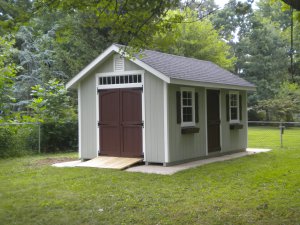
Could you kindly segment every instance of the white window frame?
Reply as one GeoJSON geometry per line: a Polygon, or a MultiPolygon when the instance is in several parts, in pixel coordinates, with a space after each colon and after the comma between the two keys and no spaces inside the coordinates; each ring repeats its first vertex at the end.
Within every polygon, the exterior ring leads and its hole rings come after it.
{"type": "Polygon", "coordinates": [[[184,127],[195,126],[195,90],[194,88],[182,87],[181,89],[180,87],[181,95],[181,99],[180,97],[181,101],[181,127],[184,127]],[[183,92],[191,92],[192,94],[192,121],[188,122],[184,122],[183,119],[183,92]]]}
{"type": "Polygon", "coordinates": [[[230,123],[239,123],[240,121],[240,116],[239,114],[240,110],[239,99],[239,92],[237,91],[230,91],[229,94],[229,119],[230,123]],[[232,119],[231,113],[231,109],[233,108],[237,108],[237,119],[232,119]],[[236,102],[237,100],[236,104],[237,104],[236,106],[232,106],[231,103],[231,97],[232,95],[236,95],[236,102]]]}
{"type": "Polygon", "coordinates": [[[136,70],[134,71],[115,72],[101,73],[97,73],[96,76],[97,88],[100,89],[107,89],[126,88],[139,88],[144,86],[144,71],[142,70],[136,70]],[[126,76],[130,76],[133,75],[141,75],[141,80],[140,82],[132,83],[126,83],[110,84],[106,84],[100,85],[99,82],[99,78],[102,77],[107,77],[126,76]]]}

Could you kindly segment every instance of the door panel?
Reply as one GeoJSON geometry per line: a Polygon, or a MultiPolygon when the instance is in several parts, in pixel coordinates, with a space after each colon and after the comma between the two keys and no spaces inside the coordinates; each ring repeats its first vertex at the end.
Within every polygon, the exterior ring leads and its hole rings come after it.
{"type": "Polygon", "coordinates": [[[118,156],[120,151],[120,130],[119,125],[120,121],[119,110],[120,106],[119,101],[120,97],[119,94],[119,90],[115,89],[113,90],[106,90],[100,91],[99,96],[100,116],[99,114],[100,122],[99,120],[100,130],[100,143],[101,155],[105,155],[118,156]]]}
{"type": "Polygon", "coordinates": [[[219,91],[215,90],[207,90],[207,132],[208,138],[207,136],[208,148],[208,153],[212,152],[219,151],[221,150],[220,143],[220,118],[219,97],[219,91]]]}
{"type": "Polygon", "coordinates": [[[141,126],[135,126],[125,125],[127,126],[123,126],[123,151],[121,152],[121,156],[128,157],[140,157],[142,154],[142,130],[141,126]]]}
{"type": "Polygon", "coordinates": [[[121,117],[122,135],[121,140],[122,138],[121,156],[136,156],[138,157],[142,155],[142,106],[141,108],[142,101],[141,94],[141,90],[137,89],[127,90],[129,89],[123,89],[121,94],[122,98],[121,105],[121,117]]]}
{"type": "Polygon", "coordinates": [[[99,96],[99,101],[100,113],[99,117],[100,119],[99,123],[100,127],[100,154],[102,155],[134,157],[140,157],[142,153],[142,106],[141,89],[114,89],[110,90],[101,90],[99,96]]]}

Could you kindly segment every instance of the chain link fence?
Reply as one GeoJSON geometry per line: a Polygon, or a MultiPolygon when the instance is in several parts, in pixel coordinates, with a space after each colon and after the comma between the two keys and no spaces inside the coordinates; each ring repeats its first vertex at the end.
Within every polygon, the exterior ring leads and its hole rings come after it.
{"type": "MultiPolygon", "coordinates": [[[[78,126],[77,122],[69,122],[67,123],[8,123],[0,124],[0,158],[7,157],[19,156],[27,154],[46,153],[73,151],[78,151],[78,126]]],[[[255,121],[248,121],[248,147],[253,148],[267,148],[300,149],[300,122],[277,122],[255,121]]]]}
{"type": "Polygon", "coordinates": [[[61,152],[70,151],[76,151],[78,148],[78,127],[77,122],[69,122],[65,123],[4,123],[0,124],[0,158],[7,157],[19,156],[28,154],[45,153],[61,152]]]}
{"type": "Polygon", "coordinates": [[[296,149],[296,148],[300,149],[300,122],[282,122],[252,121],[248,121],[248,147],[253,148],[273,148],[292,149],[296,149]]]}

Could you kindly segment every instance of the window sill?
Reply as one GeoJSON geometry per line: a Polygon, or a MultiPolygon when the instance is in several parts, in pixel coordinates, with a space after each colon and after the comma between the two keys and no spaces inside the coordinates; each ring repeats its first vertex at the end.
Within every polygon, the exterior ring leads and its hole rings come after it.
{"type": "Polygon", "coordinates": [[[188,126],[190,127],[181,127],[181,134],[188,134],[195,133],[199,133],[200,128],[198,127],[192,126],[188,126]]]}
{"type": "Polygon", "coordinates": [[[239,123],[231,123],[230,126],[230,130],[239,129],[243,129],[243,124],[239,123]]]}

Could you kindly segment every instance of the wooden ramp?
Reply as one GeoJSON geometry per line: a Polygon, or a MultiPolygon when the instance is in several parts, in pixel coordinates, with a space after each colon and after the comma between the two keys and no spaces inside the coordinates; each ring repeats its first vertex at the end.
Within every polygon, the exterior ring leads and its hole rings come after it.
{"type": "Polygon", "coordinates": [[[117,169],[122,170],[140,162],[144,161],[143,160],[142,158],[134,158],[114,157],[104,156],[100,156],[98,157],[81,163],[75,166],[78,167],[89,167],[102,168],[117,169]]]}

